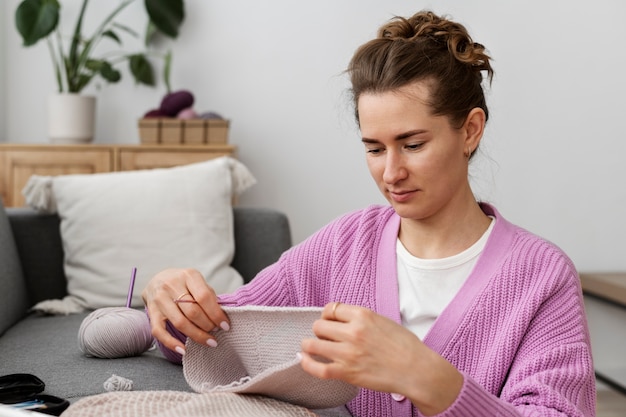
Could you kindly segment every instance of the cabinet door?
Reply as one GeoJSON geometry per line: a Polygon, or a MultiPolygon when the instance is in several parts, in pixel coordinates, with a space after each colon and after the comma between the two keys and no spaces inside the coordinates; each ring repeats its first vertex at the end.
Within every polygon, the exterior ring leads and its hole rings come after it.
{"type": "Polygon", "coordinates": [[[151,146],[143,145],[135,147],[120,147],[118,150],[119,156],[117,169],[121,171],[142,169],[163,168],[171,167],[199,162],[223,156],[234,156],[235,150],[235,146],[227,145],[222,146],[218,145],[211,146],[211,145],[197,147],[195,146],[151,146]]]}
{"type": "Polygon", "coordinates": [[[113,170],[113,164],[112,151],[107,149],[89,150],[83,148],[69,149],[55,149],[55,147],[42,147],[38,149],[26,150],[9,150],[4,153],[3,169],[4,201],[6,206],[25,206],[25,200],[21,192],[28,180],[33,175],[50,176],[72,174],[89,174],[101,172],[108,172],[113,170]]]}

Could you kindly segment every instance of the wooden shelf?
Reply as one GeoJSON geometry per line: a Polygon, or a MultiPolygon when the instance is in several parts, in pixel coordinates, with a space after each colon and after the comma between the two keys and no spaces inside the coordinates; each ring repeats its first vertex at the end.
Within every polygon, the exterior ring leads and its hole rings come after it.
{"type": "Polygon", "coordinates": [[[584,293],[585,307],[591,339],[596,378],[621,393],[626,394],[626,368],[623,351],[626,341],[626,272],[613,272],[611,273],[580,273],[581,284],[584,293]]]}
{"type": "Polygon", "coordinates": [[[621,305],[626,306],[626,272],[616,272],[612,273],[580,273],[581,284],[583,292],[603,298],[621,305]]]}
{"type": "Polygon", "coordinates": [[[96,144],[74,145],[7,144],[0,144],[0,196],[6,207],[21,206],[25,204],[21,191],[31,175],[44,175],[48,176],[75,174],[86,174],[179,166],[224,156],[236,156],[236,146],[219,144],[197,145],[105,145],[96,144]]]}

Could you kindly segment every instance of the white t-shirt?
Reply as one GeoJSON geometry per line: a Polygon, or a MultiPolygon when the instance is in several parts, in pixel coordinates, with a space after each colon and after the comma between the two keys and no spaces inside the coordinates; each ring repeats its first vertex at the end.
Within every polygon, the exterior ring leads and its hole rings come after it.
{"type": "Polygon", "coordinates": [[[491,224],[481,238],[465,251],[449,257],[436,259],[421,259],[410,254],[398,238],[396,247],[400,312],[403,326],[410,330],[423,340],[433,323],[457,293],[473,269],[480,255],[493,228],[494,223],[493,219],[491,224]]]}

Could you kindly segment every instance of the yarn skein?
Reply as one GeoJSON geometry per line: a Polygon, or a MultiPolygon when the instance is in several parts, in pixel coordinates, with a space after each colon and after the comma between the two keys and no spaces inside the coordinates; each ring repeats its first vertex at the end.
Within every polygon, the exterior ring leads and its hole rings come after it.
{"type": "Polygon", "coordinates": [[[117,391],[132,391],[133,387],[133,381],[129,379],[114,374],[104,382],[103,386],[105,390],[110,392],[117,391]]]}
{"type": "Polygon", "coordinates": [[[110,359],[137,356],[150,349],[154,343],[150,328],[149,319],[144,312],[130,308],[135,283],[137,268],[133,267],[127,296],[126,307],[106,307],[95,310],[86,317],[81,324],[78,335],[78,342],[80,350],[87,356],[110,359]]]}
{"type": "Polygon", "coordinates": [[[87,356],[112,359],[139,355],[151,348],[154,342],[148,318],[145,312],[126,307],[106,307],[95,310],[86,317],[81,324],[78,334],[78,340],[80,351],[87,356]]]}

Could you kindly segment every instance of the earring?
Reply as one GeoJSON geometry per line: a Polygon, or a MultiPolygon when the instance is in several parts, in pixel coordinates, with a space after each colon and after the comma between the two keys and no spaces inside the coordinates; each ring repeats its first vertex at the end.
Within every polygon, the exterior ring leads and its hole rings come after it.
{"type": "Polygon", "coordinates": [[[471,155],[471,149],[469,148],[467,148],[464,153],[464,156],[469,159],[471,155]]]}

